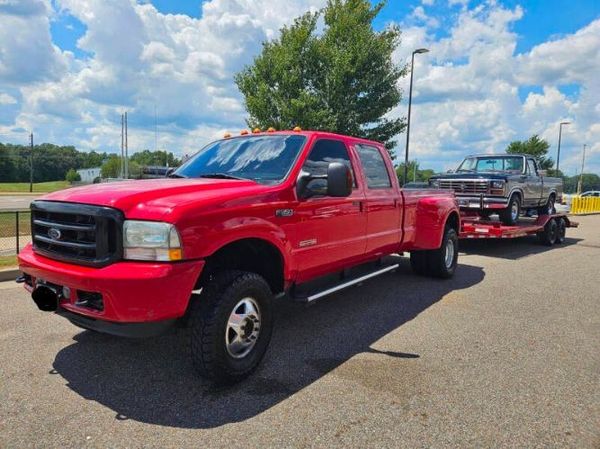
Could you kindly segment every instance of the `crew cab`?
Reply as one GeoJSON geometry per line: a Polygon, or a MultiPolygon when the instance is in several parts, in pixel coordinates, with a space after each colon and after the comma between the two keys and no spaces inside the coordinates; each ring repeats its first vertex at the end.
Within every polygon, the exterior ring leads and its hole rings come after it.
{"type": "Polygon", "coordinates": [[[517,222],[522,211],[536,210],[540,214],[551,214],[555,212],[555,203],[562,200],[563,184],[560,178],[546,177],[546,170],[540,170],[536,160],[530,156],[510,154],[494,155],[487,154],[467,156],[454,172],[434,176],[429,179],[431,187],[455,191],[461,209],[478,211],[482,215],[488,217],[496,212],[504,224],[513,225],[517,222]]]}
{"type": "Polygon", "coordinates": [[[457,265],[460,218],[454,193],[436,190],[401,191],[388,153],[380,143],[331,133],[295,130],[248,133],[211,142],[166,178],[98,184],[51,193],[32,203],[32,243],[19,254],[20,278],[41,310],[58,312],[79,327],[124,336],[144,336],[157,334],[176,324],[190,328],[192,362],[202,376],[221,382],[239,380],[250,374],[261,361],[271,338],[273,301],[287,299],[308,302],[398,267],[384,264],[383,256],[410,251],[411,265],[418,274],[447,278],[453,275],[457,265]],[[307,287],[328,275],[342,280],[317,292],[307,287]],[[373,271],[349,279],[350,269],[374,265],[373,271]]]}

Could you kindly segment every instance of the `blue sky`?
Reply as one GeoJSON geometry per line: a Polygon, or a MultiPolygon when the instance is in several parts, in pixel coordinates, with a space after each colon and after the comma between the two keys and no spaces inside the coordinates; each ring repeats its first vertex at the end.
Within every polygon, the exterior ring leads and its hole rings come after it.
{"type": "MultiPolygon", "coordinates": [[[[9,0],[0,5],[0,141],[21,142],[32,129],[38,141],[75,145],[84,150],[117,151],[119,143],[119,115],[129,110],[131,143],[133,151],[154,147],[154,112],[156,108],[159,132],[158,147],[188,155],[226,130],[235,131],[245,127],[243,101],[231,78],[258,53],[262,41],[276,36],[278,29],[306,10],[321,8],[326,0],[218,0],[196,1],[156,0],[149,2],[130,0],[9,0]]],[[[403,43],[393,57],[397,63],[406,63],[413,48],[427,45],[431,52],[416,59],[411,147],[422,166],[443,170],[455,165],[465,154],[503,150],[508,142],[538,134],[549,140],[554,153],[560,120],[574,122],[563,136],[561,167],[572,175],[578,170],[581,145],[589,144],[588,169],[600,172],[600,2],[596,0],[547,1],[389,0],[374,24],[377,30],[395,22],[403,31],[403,43]]],[[[406,116],[406,98],[389,115],[406,116]]],[[[397,153],[403,153],[404,137],[398,137],[397,153]]],[[[408,89],[406,78],[399,83],[406,93],[408,89]]]]}

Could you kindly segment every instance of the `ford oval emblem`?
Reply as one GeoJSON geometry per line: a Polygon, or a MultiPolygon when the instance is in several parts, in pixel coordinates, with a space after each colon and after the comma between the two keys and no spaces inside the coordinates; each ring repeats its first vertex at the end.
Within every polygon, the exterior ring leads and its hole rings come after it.
{"type": "Polygon", "coordinates": [[[48,235],[51,239],[55,240],[59,240],[61,237],[61,232],[59,229],[55,228],[50,228],[48,231],[48,235]]]}

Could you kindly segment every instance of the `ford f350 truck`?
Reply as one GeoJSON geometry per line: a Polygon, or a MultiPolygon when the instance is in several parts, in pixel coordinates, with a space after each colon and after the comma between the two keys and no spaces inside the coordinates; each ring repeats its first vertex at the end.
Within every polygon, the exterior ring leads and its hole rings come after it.
{"type": "Polygon", "coordinates": [[[273,323],[272,302],[285,298],[307,303],[396,268],[397,264],[386,265],[383,256],[410,251],[412,269],[419,274],[445,278],[452,277],[457,265],[460,218],[454,193],[441,191],[401,191],[388,151],[377,142],[323,132],[297,130],[248,134],[225,138],[209,144],[166,178],[99,184],[54,192],[32,203],[32,243],[18,255],[22,281],[41,310],[57,312],[79,327],[124,336],[150,336],[178,324],[189,328],[192,362],[201,375],[222,383],[240,380],[256,369],[269,344],[273,323]],[[333,285],[319,283],[325,276],[337,278],[333,285]],[[349,275],[358,265],[363,271],[357,275],[349,275]]]}

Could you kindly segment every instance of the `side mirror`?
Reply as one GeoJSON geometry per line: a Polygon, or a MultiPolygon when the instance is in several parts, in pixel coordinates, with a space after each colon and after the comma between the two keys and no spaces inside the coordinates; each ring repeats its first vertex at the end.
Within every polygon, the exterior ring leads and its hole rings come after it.
{"type": "Polygon", "coordinates": [[[346,197],[351,194],[352,186],[352,177],[351,172],[348,166],[342,163],[336,162],[332,162],[328,166],[326,175],[313,175],[305,171],[301,171],[297,181],[296,190],[299,198],[309,198],[316,195],[326,195],[334,197],[346,197]],[[321,184],[318,189],[311,188],[310,183],[314,180],[325,180],[326,187],[321,184]]]}
{"type": "Polygon", "coordinates": [[[327,192],[329,196],[336,197],[346,197],[351,194],[353,181],[351,172],[348,166],[342,163],[337,162],[333,162],[328,165],[327,176],[327,192]]]}
{"type": "Polygon", "coordinates": [[[541,177],[546,177],[547,175],[547,170],[538,170],[538,175],[541,177]]]}

